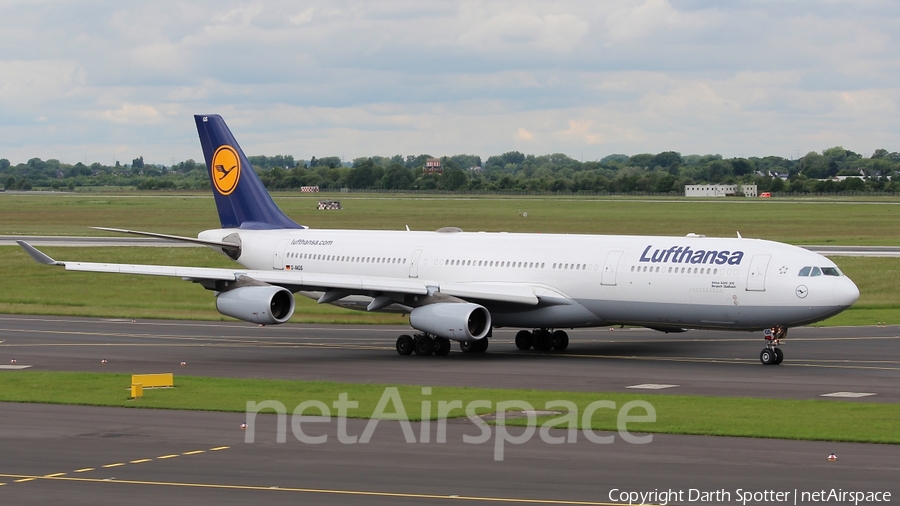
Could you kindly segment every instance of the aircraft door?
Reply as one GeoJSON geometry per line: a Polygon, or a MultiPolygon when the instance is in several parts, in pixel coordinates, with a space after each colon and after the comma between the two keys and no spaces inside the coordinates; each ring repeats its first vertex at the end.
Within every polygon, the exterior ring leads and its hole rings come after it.
{"type": "Polygon", "coordinates": [[[285,265],[284,256],[284,251],[290,239],[281,239],[277,244],[274,251],[273,264],[273,269],[283,270],[285,265]]]}
{"type": "Polygon", "coordinates": [[[414,253],[411,261],[409,273],[409,278],[418,278],[418,267],[420,258],[422,253],[422,249],[417,249],[414,253]]]}
{"type": "Polygon", "coordinates": [[[601,276],[601,285],[610,286],[616,286],[616,276],[619,262],[623,253],[622,251],[611,251],[607,256],[604,264],[601,276]]]}
{"type": "Polygon", "coordinates": [[[765,291],[765,280],[767,268],[771,257],[771,255],[758,254],[753,256],[748,274],[746,291],[765,291]]]}

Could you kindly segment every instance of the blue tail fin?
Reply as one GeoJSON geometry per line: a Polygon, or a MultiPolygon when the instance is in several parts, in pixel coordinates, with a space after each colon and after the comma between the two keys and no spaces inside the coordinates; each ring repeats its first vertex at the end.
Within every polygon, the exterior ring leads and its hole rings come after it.
{"type": "Polygon", "coordinates": [[[276,206],[222,118],[217,115],[194,115],[222,228],[265,229],[306,229],[289,218],[276,206]]]}

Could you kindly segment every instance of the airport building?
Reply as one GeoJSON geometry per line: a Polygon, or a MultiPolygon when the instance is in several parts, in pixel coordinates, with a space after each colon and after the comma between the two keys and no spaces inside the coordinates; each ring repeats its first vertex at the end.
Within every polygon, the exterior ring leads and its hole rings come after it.
{"type": "Polygon", "coordinates": [[[708,184],[704,185],[685,185],[685,197],[721,197],[734,196],[757,197],[757,185],[713,185],[708,184]]]}

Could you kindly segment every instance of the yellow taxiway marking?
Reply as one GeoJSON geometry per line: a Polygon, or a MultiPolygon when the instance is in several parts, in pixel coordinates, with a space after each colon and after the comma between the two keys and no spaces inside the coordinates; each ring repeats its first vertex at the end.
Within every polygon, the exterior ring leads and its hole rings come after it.
{"type": "Polygon", "coordinates": [[[124,466],[127,464],[123,462],[119,462],[121,463],[114,463],[101,466],[101,467],[106,468],[110,468],[124,466]]]}
{"type": "Polygon", "coordinates": [[[231,448],[228,446],[222,446],[218,447],[215,447],[210,449],[209,451],[218,451],[227,449],[231,448]]]}
{"type": "Polygon", "coordinates": [[[156,457],[158,459],[168,459],[175,458],[179,456],[178,454],[169,454],[171,455],[167,455],[156,457]]]}
{"type": "Polygon", "coordinates": [[[25,478],[16,480],[13,482],[18,483],[29,482],[38,479],[38,477],[28,477],[30,478],[25,478]]]}
{"type": "Polygon", "coordinates": [[[46,475],[45,474],[44,478],[52,478],[66,475],[68,473],[64,473],[64,472],[62,473],[58,473],[46,475]]]}
{"type": "Polygon", "coordinates": [[[95,468],[84,468],[76,470],[75,470],[72,472],[79,473],[87,472],[95,470],[95,468]]]}
{"type": "Polygon", "coordinates": [[[196,450],[194,451],[185,452],[181,455],[193,455],[198,454],[205,453],[205,450],[196,450]]]}
{"type": "Polygon", "coordinates": [[[137,464],[141,463],[148,462],[152,461],[154,459],[144,458],[146,459],[141,459],[135,460],[128,462],[131,464],[137,464]]]}
{"type": "Polygon", "coordinates": [[[257,491],[284,492],[354,496],[394,498],[399,499],[437,499],[472,502],[510,503],[529,504],[566,505],[599,506],[624,506],[624,503],[620,503],[550,499],[534,499],[507,497],[493,497],[393,492],[360,491],[356,490],[325,489],[290,487],[279,487],[244,485],[209,484],[203,483],[173,482],[130,480],[111,480],[91,478],[33,476],[0,474],[0,478],[22,478],[16,481],[31,481],[41,479],[88,483],[109,483],[139,485],[148,485],[206,489],[257,491]]]}

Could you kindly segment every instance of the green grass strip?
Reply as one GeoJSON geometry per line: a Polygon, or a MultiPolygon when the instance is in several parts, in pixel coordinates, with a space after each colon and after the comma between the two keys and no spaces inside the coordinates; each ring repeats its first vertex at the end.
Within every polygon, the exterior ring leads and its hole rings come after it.
{"type": "MultiPolygon", "coordinates": [[[[63,315],[112,318],[150,318],[234,321],[215,310],[215,296],[198,285],[174,278],[78,272],[68,272],[60,268],[37,264],[18,246],[0,247],[0,309],[2,314],[63,315]]],[[[900,323],[900,298],[896,289],[900,284],[900,258],[834,257],[835,262],[860,287],[861,299],[850,309],[816,325],[825,326],[852,326],[900,323]]],[[[109,247],[79,248],[49,247],[42,249],[58,260],[69,260],[233,268],[237,264],[205,248],[162,248],[109,247]]],[[[293,323],[344,324],[406,324],[408,320],[401,315],[349,310],[297,296],[293,323]]]]}
{"type": "MultiPolygon", "coordinates": [[[[537,409],[544,409],[546,401],[571,401],[578,407],[580,420],[585,407],[598,399],[616,402],[616,410],[600,409],[590,421],[593,430],[615,430],[618,408],[631,400],[645,400],[656,409],[657,422],[628,425],[630,430],[638,432],[879,443],[900,444],[900,405],[826,400],[794,400],[667,395],[635,393],[579,392],[447,387],[433,387],[430,395],[424,395],[422,387],[396,385],[410,421],[422,419],[422,401],[431,401],[430,419],[436,417],[438,402],[460,400],[463,407],[476,400],[490,400],[494,407],[497,402],[515,400],[528,402],[537,409]]],[[[388,385],[321,382],[176,376],[174,389],[145,390],[143,399],[128,399],[131,376],[123,374],[28,371],[1,371],[0,376],[0,401],[144,408],[245,412],[248,401],[261,402],[273,399],[283,404],[289,414],[304,400],[318,400],[331,407],[342,392],[359,403],[358,409],[349,410],[348,416],[355,418],[370,418],[388,385]]],[[[465,416],[464,409],[454,409],[449,416],[465,416]]],[[[525,423],[520,419],[507,421],[509,425],[525,423]]],[[[387,414],[394,412],[394,404],[388,404],[387,414]]],[[[634,410],[631,415],[642,415],[644,410],[634,410]]],[[[314,410],[306,414],[318,415],[314,410]]]]}

